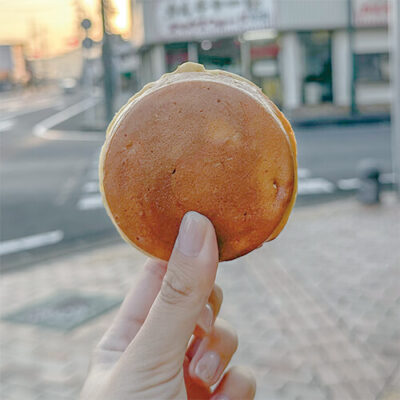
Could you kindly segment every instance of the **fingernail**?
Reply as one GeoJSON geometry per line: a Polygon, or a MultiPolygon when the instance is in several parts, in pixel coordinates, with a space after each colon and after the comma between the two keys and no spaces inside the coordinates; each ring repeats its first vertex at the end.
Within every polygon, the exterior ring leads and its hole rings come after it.
{"type": "Polygon", "coordinates": [[[211,400],[230,400],[229,397],[223,394],[217,394],[217,395],[212,397],[211,400]]]}
{"type": "Polygon", "coordinates": [[[216,352],[212,351],[207,351],[201,358],[198,362],[195,368],[195,373],[197,377],[206,383],[212,383],[220,363],[220,357],[216,352]]]}
{"type": "Polygon", "coordinates": [[[196,257],[200,252],[203,246],[205,236],[207,228],[207,222],[206,218],[199,214],[195,212],[189,212],[185,214],[181,224],[177,241],[177,247],[180,252],[189,257],[196,257]]]}
{"type": "Polygon", "coordinates": [[[200,315],[198,322],[199,327],[206,333],[209,333],[211,330],[214,318],[214,314],[212,309],[210,305],[206,304],[203,310],[200,315]]]}

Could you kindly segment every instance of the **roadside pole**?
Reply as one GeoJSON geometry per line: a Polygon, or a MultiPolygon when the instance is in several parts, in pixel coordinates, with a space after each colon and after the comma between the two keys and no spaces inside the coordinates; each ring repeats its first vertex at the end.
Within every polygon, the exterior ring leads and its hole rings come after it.
{"type": "Polygon", "coordinates": [[[112,53],[110,36],[107,31],[106,14],[107,4],[107,0],[101,0],[101,6],[102,24],[103,30],[102,53],[103,74],[104,86],[105,109],[106,115],[106,122],[109,123],[114,115],[114,97],[113,76],[113,72],[112,53]]]}
{"type": "Polygon", "coordinates": [[[347,0],[348,25],[347,29],[349,37],[349,43],[350,55],[349,53],[351,64],[351,75],[350,80],[351,90],[351,94],[350,101],[351,99],[350,109],[351,115],[357,115],[358,111],[356,100],[356,68],[355,64],[354,41],[354,32],[353,9],[353,0],[347,0]]]}
{"type": "Polygon", "coordinates": [[[398,197],[400,201],[400,25],[400,7],[399,0],[391,0],[389,18],[390,18],[389,25],[391,37],[391,63],[392,67],[391,71],[392,89],[392,103],[391,116],[392,138],[392,158],[394,177],[398,197]]]}

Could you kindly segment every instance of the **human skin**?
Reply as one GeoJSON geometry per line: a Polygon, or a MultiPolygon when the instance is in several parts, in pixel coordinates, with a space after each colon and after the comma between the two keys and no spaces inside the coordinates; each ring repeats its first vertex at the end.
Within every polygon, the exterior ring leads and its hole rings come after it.
{"type": "Polygon", "coordinates": [[[242,400],[253,399],[255,394],[255,382],[251,372],[242,367],[234,367],[226,370],[238,344],[236,333],[229,323],[219,318],[218,314],[222,301],[222,290],[214,283],[218,264],[218,248],[214,228],[207,218],[195,212],[188,212],[183,219],[169,263],[158,260],[148,260],[135,286],[127,296],[112,324],[95,349],[89,374],[81,394],[81,400],[187,399],[224,400],[242,400]],[[210,388],[219,381],[215,389],[210,388]]]}

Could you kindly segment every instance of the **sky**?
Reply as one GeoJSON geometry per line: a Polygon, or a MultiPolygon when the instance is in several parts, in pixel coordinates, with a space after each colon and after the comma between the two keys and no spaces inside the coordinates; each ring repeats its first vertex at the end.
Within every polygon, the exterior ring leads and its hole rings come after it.
{"type": "MultiPolygon", "coordinates": [[[[80,26],[80,21],[84,18],[89,18],[92,22],[92,27],[89,32],[89,36],[95,40],[101,40],[100,0],[0,0],[0,44],[17,43],[23,43],[26,47],[26,52],[29,57],[49,57],[67,52],[77,47],[83,38],[84,32],[80,26]]],[[[111,32],[127,36],[129,32],[129,0],[108,0],[110,11],[111,32]]]]}

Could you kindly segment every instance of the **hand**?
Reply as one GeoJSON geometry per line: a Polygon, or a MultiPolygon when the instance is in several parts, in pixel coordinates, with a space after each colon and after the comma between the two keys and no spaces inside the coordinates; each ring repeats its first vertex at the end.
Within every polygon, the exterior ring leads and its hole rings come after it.
{"type": "Polygon", "coordinates": [[[228,323],[216,317],[222,303],[222,290],[214,284],[218,261],[218,249],[214,229],[208,219],[191,211],[183,219],[177,240],[168,265],[163,261],[150,260],[146,263],[135,288],[128,294],[111,326],[98,345],[94,353],[90,372],[81,395],[82,400],[188,399],[237,400],[254,399],[255,383],[251,374],[243,368],[236,367],[227,371],[215,389],[210,389],[221,377],[237,347],[237,335],[228,323]]]}

